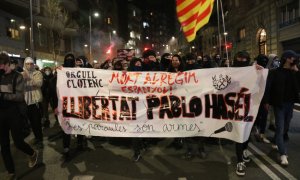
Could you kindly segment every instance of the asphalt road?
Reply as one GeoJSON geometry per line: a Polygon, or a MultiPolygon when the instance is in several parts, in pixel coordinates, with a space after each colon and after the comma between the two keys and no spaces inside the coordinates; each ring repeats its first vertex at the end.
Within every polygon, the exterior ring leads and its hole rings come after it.
{"type": "MultiPolygon", "coordinates": [[[[75,180],[138,180],[144,179],[185,180],[198,180],[200,179],[211,180],[242,179],[235,174],[236,162],[234,147],[234,143],[226,140],[221,140],[221,147],[217,140],[210,140],[206,142],[207,159],[202,159],[197,155],[191,160],[184,159],[185,147],[181,149],[175,149],[172,145],[173,139],[157,139],[151,144],[147,150],[142,152],[142,159],[137,163],[132,161],[133,152],[131,148],[131,140],[127,138],[93,138],[88,140],[88,148],[83,151],[76,151],[76,146],[75,139],[72,140],[72,158],[68,163],[61,160],[62,142],[59,126],[55,126],[44,130],[44,149],[40,150],[39,163],[35,168],[30,169],[27,165],[27,157],[12,146],[12,152],[16,166],[16,170],[18,179],[27,180],[39,179],[52,180],[62,180],[66,179],[75,180]]],[[[291,139],[288,144],[289,150],[289,161],[290,165],[286,168],[281,167],[278,163],[278,155],[276,151],[271,148],[271,145],[256,141],[255,137],[251,136],[251,142],[249,146],[252,161],[247,164],[246,175],[243,179],[300,179],[300,157],[299,153],[300,149],[300,113],[295,111],[289,134],[291,139]]],[[[0,180],[5,179],[6,174],[2,159],[0,157],[0,180]]],[[[268,129],[267,134],[269,138],[273,137],[274,133],[268,129]]],[[[32,142],[32,136],[29,136],[25,141],[32,142]]]]}

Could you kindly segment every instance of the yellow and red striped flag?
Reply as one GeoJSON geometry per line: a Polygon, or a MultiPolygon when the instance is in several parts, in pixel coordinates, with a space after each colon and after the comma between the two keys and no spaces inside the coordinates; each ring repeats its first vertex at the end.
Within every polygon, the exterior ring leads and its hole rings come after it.
{"type": "Polygon", "coordinates": [[[196,36],[196,32],[202,27],[206,24],[207,24],[211,15],[213,8],[214,0],[177,0],[176,3],[176,7],[177,15],[183,29],[183,31],[188,42],[190,42],[194,40],[196,36]]]}

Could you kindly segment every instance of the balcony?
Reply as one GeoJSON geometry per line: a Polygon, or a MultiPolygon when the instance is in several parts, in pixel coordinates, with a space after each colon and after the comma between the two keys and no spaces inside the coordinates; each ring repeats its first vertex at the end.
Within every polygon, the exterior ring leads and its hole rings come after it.
{"type": "MultiPolygon", "coordinates": [[[[30,15],[30,4],[29,0],[1,0],[0,3],[1,10],[3,10],[9,13],[22,18],[28,18],[30,15]]],[[[33,4],[33,14],[39,14],[40,12],[40,0],[32,0],[33,4]]]]}
{"type": "Polygon", "coordinates": [[[280,29],[283,28],[296,24],[300,22],[300,17],[296,17],[298,18],[295,18],[285,22],[279,24],[279,27],[280,29]]]}

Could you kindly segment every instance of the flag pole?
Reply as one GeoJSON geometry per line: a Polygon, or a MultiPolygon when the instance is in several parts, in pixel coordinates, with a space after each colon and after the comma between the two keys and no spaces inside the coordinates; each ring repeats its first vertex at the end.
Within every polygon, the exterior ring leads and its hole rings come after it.
{"type": "Polygon", "coordinates": [[[217,0],[217,15],[218,29],[218,42],[219,40],[218,44],[219,54],[222,58],[223,57],[221,47],[222,44],[221,37],[220,23],[220,19],[219,15],[220,17],[219,6],[219,0],[217,0]]]}
{"type": "Polygon", "coordinates": [[[225,50],[226,52],[226,59],[229,60],[228,54],[227,41],[227,34],[225,26],[224,14],[223,9],[222,0],[220,0],[220,4],[222,16],[223,29],[224,35],[225,50]]]}

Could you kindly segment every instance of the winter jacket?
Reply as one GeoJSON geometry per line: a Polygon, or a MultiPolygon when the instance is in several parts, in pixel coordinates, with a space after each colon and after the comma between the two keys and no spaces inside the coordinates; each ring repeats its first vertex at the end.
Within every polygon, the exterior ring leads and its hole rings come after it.
{"type": "Polygon", "coordinates": [[[12,104],[23,102],[24,102],[24,81],[23,76],[19,73],[15,71],[10,72],[12,73],[2,75],[0,78],[0,107],[2,108],[10,106],[12,104]]]}
{"type": "Polygon", "coordinates": [[[286,102],[290,102],[294,103],[299,102],[299,88],[300,72],[294,72],[294,71],[283,68],[279,68],[272,70],[270,70],[267,82],[266,92],[265,99],[266,103],[276,106],[279,106],[286,102]]]}
{"type": "Polygon", "coordinates": [[[29,77],[30,78],[25,79],[25,100],[27,105],[30,105],[35,104],[41,102],[43,98],[41,89],[43,82],[43,76],[41,72],[36,70],[30,71],[24,70],[23,75],[23,77],[25,73],[28,73],[29,77]]]}

